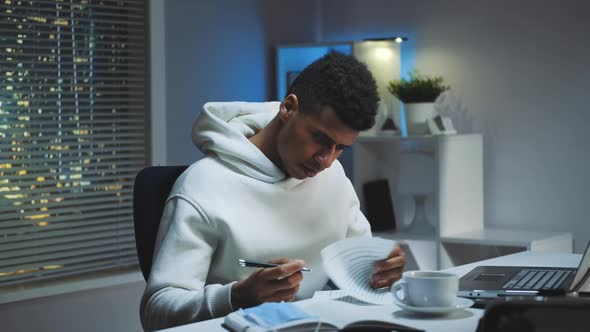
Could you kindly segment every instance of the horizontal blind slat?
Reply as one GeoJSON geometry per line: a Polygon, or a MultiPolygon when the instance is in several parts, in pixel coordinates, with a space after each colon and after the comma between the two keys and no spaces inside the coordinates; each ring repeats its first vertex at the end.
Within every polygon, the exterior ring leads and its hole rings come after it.
{"type": "MultiPolygon", "coordinates": [[[[112,206],[124,202],[132,202],[132,197],[129,193],[128,195],[123,194],[120,196],[103,196],[99,198],[77,199],[74,201],[70,201],[66,200],[64,201],[47,203],[39,204],[30,204],[20,209],[20,214],[28,213],[34,211],[39,211],[38,208],[52,208],[56,209],[68,207],[77,207],[82,204],[87,205],[103,203],[108,203],[112,206]]],[[[4,214],[10,214],[12,213],[16,215],[18,213],[14,213],[15,209],[5,209],[4,213],[1,208],[0,211],[4,214]]],[[[12,219],[7,217],[0,220],[0,228],[2,223],[8,221],[12,219]]],[[[12,216],[12,218],[16,218],[20,216],[12,216]]]]}
{"type": "Polygon", "coordinates": [[[70,222],[66,225],[61,225],[61,228],[57,227],[50,231],[24,233],[17,238],[0,238],[0,244],[5,245],[13,245],[16,243],[28,241],[34,243],[32,240],[54,239],[80,235],[95,232],[100,232],[114,230],[124,229],[133,227],[130,223],[124,222],[128,219],[121,220],[121,218],[111,218],[113,217],[100,220],[96,220],[89,222],[70,222]]]}
{"type": "Polygon", "coordinates": [[[3,178],[0,182],[0,192],[8,192],[12,189],[6,187],[13,185],[29,185],[33,184],[40,185],[46,185],[52,183],[47,181],[60,181],[71,180],[65,176],[55,175],[47,172],[46,169],[52,167],[57,169],[61,167],[68,170],[74,174],[84,174],[78,180],[85,179],[87,180],[95,177],[99,177],[103,174],[109,173],[120,174],[120,172],[125,172],[122,174],[128,174],[130,171],[133,175],[144,167],[144,163],[140,160],[131,160],[119,162],[115,168],[112,164],[106,163],[89,165],[80,163],[65,163],[61,166],[58,161],[52,166],[48,163],[42,166],[36,167],[44,172],[32,172],[34,169],[30,164],[20,169],[26,168],[26,174],[19,174],[19,170],[12,172],[3,172],[3,178]],[[93,168],[86,168],[89,166],[93,168]]]}
{"type": "MultiPolygon", "coordinates": [[[[82,79],[78,82],[69,84],[65,83],[55,83],[51,84],[43,83],[36,83],[35,86],[37,89],[33,91],[28,91],[37,94],[46,92],[41,92],[38,88],[42,87],[44,88],[46,87],[51,88],[56,86],[65,86],[67,87],[71,85],[78,87],[83,87],[92,88],[94,93],[98,93],[106,91],[110,91],[112,89],[122,89],[126,90],[141,89],[145,88],[144,84],[134,84],[126,83],[124,87],[121,86],[121,84],[104,84],[93,82],[87,81],[82,79]]],[[[8,86],[12,86],[14,91],[19,91],[19,86],[23,86],[26,88],[30,89],[30,83],[26,82],[11,82],[7,83],[1,82],[0,84],[0,88],[5,88],[8,86]]],[[[89,93],[86,90],[85,93],[89,93]]],[[[21,90],[26,92],[26,90],[21,90]]],[[[137,82],[144,83],[139,81],[137,82]]]]}
{"type": "MultiPolygon", "coordinates": [[[[12,196],[17,196],[14,200],[27,198],[40,199],[48,199],[52,197],[61,197],[62,193],[70,192],[72,189],[76,189],[77,193],[85,191],[94,192],[99,191],[110,192],[115,195],[123,185],[122,182],[115,182],[109,181],[114,177],[108,177],[104,181],[88,184],[90,185],[80,184],[71,184],[70,188],[66,187],[58,188],[44,188],[42,187],[36,188],[34,193],[24,194],[20,196],[16,194],[8,195],[10,194],[3,194],[5,198],[12,199],[12,196]],[[111,190],[107,188],[112,187],[114,188],[111,190]]],[[[129,186],[132,185],[131,177],[129,177],[129,186]]]]}
{"type": "MultiPolygon", "coordinates": [[[[129,47],[122,48],[116,48],[106,42],[99,43],[93,42],[94,43],[92,47],[84,40],[80,42],[76,41],[76,45],[58,46],[56,42],[44,42],[37,40],[31,41],[27,44],[23,44],[21,39],[15,36],[13,41],[10,37],[2,36],[4,37],[0,37],[0,50],[8,48],[14,48],[18,50],[18,54],[26,54],[31,53],[37,56],[55,56],[58,49],[63,54],[74,54],[78,51],[78,54],[91,54],[88,52],[92,51],[92,55],[103,55],[102,53],[110,54],[112,57],[115,53],[119,55],[125,54],[144,55],[146,50],[143,44],[140,43],[136,44],[140,47],[133,48],[129,47]],[[98,47],[106,45],[111,47],[98,47]]],[[[18,31],[6,31],[0,28],[0,34],[13,33],[18,31]]],[[[126,36],[125,38],[119,41],[124,42],[128,40],[126,36]]],[[[75,35],[74,36],[79,38],[79,36],[75,35]]]]}
{"type": "Polygon", "coordinates": [[[97,220],[112,217],[116,217],[127,220],[126,218],[133,215],[131,208],[133,204],[129,203],[118,207],[116,205],[107,210],[99,210],[95,212],[91,209],[80,209],[78,213],[74,213],[61,215],[52,215],[47,212],[47,217],[28,220],[30,224],[26,224],[24,220],[7,220],[0,222],[0,235],[7,236],[18,236],[27,233],[40,231],[49,232],[54,229],[67,226],[74,227],[73,222],[82,222],[81,226],[86,224],[83,223],[91,222],[93,217],[97,220]],[[35,226],[44,221],[44,226],[35,226]]]}
{"type": "MultiPolygon", "coordinates": [[[[24,53],[16,45],[4,49],[4,50],[11,49],[11,51],[7,52],[0,49],[0,54],[4,56],[4,61],[8,64],[13,63],[20,64],[21,71],[28,68],[30,73],[35,73],[30,71],[37,67],[29,68],[25,67],[24,64],[30,64],[39,65],[40,68],[54,68],[59,71],[66,65],[70,71],[82,71],[97,68],[95,67],[106,66],[111,67],[116,65],[128,67],[137,67],[145,65],[143,62],[146,58],[145,53],[135,52],[142,55],[132,55],[119,52],[110,56],[93,53],[88,52],[93,49],[82,49],[78,48],[79,52],[77,54],[71,53],[60,53],[40,54],[41,53],[32,54],[24,53]],[[130,60],[138,61],[136,60],[142,60],[137,63],[130,62],[130,60]]],[[[112,52],[116,52],[114,48],[112,52]]],[[[125,42],[126,46],[129,43],[125,42]]],[[[24,76],[23,78],[30,76],[24,76]]]]}
{"type": "MultiPolygon", "coordinates": [[[[0,218],[0,229],[11,229],[11,230],[24,224],[38,221],[41,222],[56,223],[62,220],[64,216],[75,216],[79,217],[84,214],[88,214],[92,211],[105,211],[111,214],[118,210],[129,210],[133,208],[133,203],[130,199],[112,204],[97,204],[86,206],[85,208],[75,207],[66,207],[54,208],[49,211],[28,211],[21,213],[8,213],[0,218]],[[32,219],[33,216],[43,215],[46,214],[49,216],[39,219],[32,219]]],[[[30,227],[30,225],[25,225],[25,227],[30,227]]],[[[48,226],[38,227],[43,228],[48,226]]]]}
{"type": "MultiPolygon", "coordinates": [[[[130,127],[129,124],[144,124],[146,120],[138,114],[138,117],[123,118],[119,119],[115,118],[107,119],[94,119],[84,120],[80,119],[74,120],[64,120],[62,126],[68,127],[72,127],[72,129],[76,129],[79,127],[83,129],[90,128],[102,128],[103,126],[117,124],[117,126],[130,127]]],[[[33,120],[25,121],[14,120],[10,122],[15,126],[24,126],[29,125],[29,127],[46,125],[47,126],[56,124],[56,120],[42,120],[38,118],[34,118],[33,120]]],[[[7,129],[2,129],[2,125],[0,125],[0,131],[7,129]]],[[[28,129],[26,128],[16,128],[19,129],[28,129]]],[[[52,115],[52,117],[56,117],[56,115],[52,115]]]]}
{"type": "Polygon", "coordinates": [[[90,218],[95,218],[95,221],[99,221],[103,218],[119,218],[122,220],[131,220],[132,216],[132,213],[125,211],[120,211],[115,208],[110,211],[104,211],[91,213],[87,213],[83,216],[79,215],[63,216],[52,218],[47,218],[42,220],[48,222],[47,226],[40,227],[30,226],[17,226],[6,228],[0,228],[0,236],[11,237],[15,239],[23,234],[39,232],[41,227],[43,232],[51,232],[55,230],[60,230],[66,228],[70,228],[82,225],[90,224],[90,218]]]}
{"type": "MultiPolygon", "coordinates": [[[[131,243],[134,239],[133,230],[125,232],[113,232],[108,236],[97,237],[95,236],[82,236],[76,241],[71,240],[55,242],[54,241],[44,242],[36,240],[40,243],[38,246],[17,248],[12,250],[4,250],[0,262],[0,267],[5,262],[19,264],[23,264],[29,261],[34,261],[35,257],[47,257],[55,253],[59,253],[65,251],[72,252],[91,247],[104,247],[111,244],[126,243],[131,243]]],[[[44,260],[47,258],[41,258],[44,260]]]]}
{"type": "MultiPolygon", "coordinates": [[[[104,65],[98,66],[92,66],[92,71],[96,79],[103,80],[109,78],[115,77],[123,79],[124,78],[130,78],[140,79],[146,73],[140,69],[133,69],[120,65],[113,64],[108,66],[104,65]]],[[[55,75],[59,72],[52,66],[47,66],[43,67],[37,67],[33,69],[27,68],[31,76],[35,78],[35,75],[55,75]]],[[[3,70],[13,72],[20,68],[18,62],[5,60],[7,61],[3,65],[3,70]]],[[[75,70],[66,68],[59,71],[62,75],[69,75],[78,72],[82,72],[82,70],[75,70]]]]}
{"type": "MultiPolygon", "coordinates": [[[[126,10],[133,10],[143,12],[145,11],[144,4],[144,0],[127,0],[123,1],[119,0],[106,1],[104,0],[99,3],[95,3],[91,2],[85,4],[86,7],[102,9],[109,9],[121,10],[122,7],[126,10]]],[[[51,6],[52,8],[57,5],[61,5],[65,4],[61,1],[56,2],[55,0],[34,0],[35,7],[43,5],[51,6]]]]}
{"type": "Polygon", "coordinates": [[[118,267],[134,266],[138,265],[137,257],[131,252],[130,252],[111,260],[101,260],[90,262],[86,262],[65,266],[58,269],[38,270],[27,273],[21,273],[4,276],[0,275],[0,287],[11,286],[11,285],[20,284],[36,280],[47,279],[51,279],[93,272],[108,270],[112,270],[118,267]]]}
{"type": "MultiPolygon", "coordinates": [[[[47,169],[59,168],[60,164],[64,164],[68,167],[80,166],[81,167],[94,167],[94,169],[102,169],[107,166],[109,167],[114,163],[126,165],[127,164],[135,164],[142,161],[141,157],[146,156],[142,153],[128,153],[120,155],[105,155],[101,157],[100,155],[95,155],[89,158],[85,157],[62,157],[58,160],[46,159],[30,159],[26,160],[26,164],[16,164],[15,162],[10,170],[3,170],[2,173],[7,176],[12,175],[17,175],[21,170],[26,168],[27,174],[44,175],[48,173],[47,169]],[[87,162],[82,159],[88,159],[87,162]]],[[[0,180],[0,184],[3,184],[2,180],[0,180]]]]}
{"type": "MultiPolygon", "coordinates": [[[[46,22],[30,21],[11,22],[1,21],[0,23],[4,25],[9,25],[18,24],[29,27],[46,28],[52,29],[63,28],[64,30],[74,28],[84,28],[87,26],[78,23],[93,23],[94,27],[90,29],[111,28],[114,30],[120,29],[124,27],[126,31],[134,31],[143,32],[142,28],[145,24],[144,20],[121,20],[102,18],[95,19],[91,18],[86,18],[78,15],[73,20],[68,16],[45,16],[46,22]],[[70,23],[74,20],[76,23],[72,24],[70,23]]],[[[8,15],[0,11],[0,19],[3,18],[28,19],[27,15],[10,14],[8,15]]]]}
{"type": "MultiPolygon", "coordinates": [[[[110,71],[112,72],[115,69],[119,69],[123,72],[135,70],[137,71],[141,68],[145,67],[145,63],[130,62],[126,62],[124,57],[118,62],[106,63],[102,63],[98,61],[94,61],[91,65],[93,68],[110,71]]],[[[25,65],[29,65],[44,66],[39,68],[43,69],[52,68],[53,66],[57,66],[58,62],[51,62],[31,60],[22,60],[17,56],[5,56],[4,60],[8,66],[12,63],[18,66],[18,64],[25,65]]],[[[75,63],[71,62],[60,62],[65,66],[71,66],[75,63]]],[[[77,72],[73,69],[71,70],[63,70],[70,72],[77,72]]],[[[85,71],[81,69],[76,71],[83,72],[81,71],[85,71]]],[[[81,66],[81,63],[76,65],[81,66]]],[[[57,69],[58,72],[62,70],[57,69]]]]}
{"type": "Polygon", "coordinates": [[[117,249],[100,247],[72,252],[61,254],[63,255],[42,255],[37,260],[26,262],[19,264],[17,260],[9,262],[14,264],[6,264],[0,260],[0,272],[6,272],[18,270],[25,270],[50,265],[63,265],[80,263],[86,261],[112,259],[121,256],[122,252],[131,253],[135,250],[135,244],[120,244],[117,249]]]}
{"type": "MultiPolygon", "coordinates": [[[[119,147],[114,146],[110,148],[92,148],[93,155],[104,153],[106,155],[114,155],[118,152],[124,153],[125,152],[144,152],[145,150],[144,146],[133,146],[119,147]]],[[[38,157],[39,159],[46,158],[47,152],[34,153],[30,152],[11,152],[11,155],[17,157],[24,157],[30,160],[30,159],[34,157],[38,157]]],[[[70,154],[78,154],[78,151],[54,151],[55,154],[60,154],[64,156],[68,156],[70,154]]],[[[0,158],[0,163],[14,163],[18,161],[18,159],[15,160],[11,158],[0,158]]]]}
{"type": "Polygon", "coordinates": [[[107,106],[95,106],[81,105],[79,106],[61,107],[61,109],[54,107],[44,107],[43,113],[39,113],[28,108],[23,108],[17,113],[12,113],[10,112],[20,108],[16,107],[14,109],[4,108],[4,111],[0,113],[2,117],[12,121],[26,121],[18,119],[27,117],[34,120],[36,119],[53,118],[59,114],[63,117],[96,118],[100,117],[105,118],[113,118],[114,120],[123,119],[133,119],[145,116],[145,112],[126,111],[128,110],[139,109],[145,109],[141,106],[131,105],[127,105],[123,107],[117,105],[107,106]],[[68,112],[68,110],[75,110],[78,109],[78,113],[74,112],[68,112]]]}
{"type": "MultiPolygon", "coordinates": [[[[40,15],[48,19],[49,15],[57,13],[55,6],[44,8],[37,3],[37,6],[33,7],[22,7],[11,6],[8,4],[0,4],[0,9],[9,10],[13,10],[13,13],[9,16],[14,17],[14,10],[18,10],[25,17],[31,14],[40,15]]],[[[93,18],[100,20],[100,17],[108,15],[110,16],[128,18],[133,18],[143,20],[144,18],[142,14],[120,13],[128,10],[124,5],[115,10],[107,10],[106,8],[96,7],[93,11],[93,18]]],[[[64,14],[67,18],[71,15],[84,14],[80,7],[76,4],[71,5],[66,3],[61,3],[62,7],[57,10],[60,14],[64,14]]],[[[62,17],[54,17],[58,19],[62,17]]]]}
{"type": "MultiPolygon", "coordinates": [[[[0,149],[9,149],[12,147],[31,148],[32,151],[39,150],[45,150],[49,147],[58,145],[67,146],[92,146],[102,144],[118,145],[135,144],[142,142],[146,134],[139,131],[141,127],[137,126],[120,126],[121,128],[116,131],[110,128],[84,128],[86,127],[74,128],[67,127],[60,131],[63,133],[59,135],[60,130],[54,130],[55,126],[47,127],[47,131],[37,130],[32,128],[6,131],[0,128],[0,133],[13,134],[20,134],[29,133],[34,134],[43,133],[43,135],[54,135],[53,139],[44,136],[40,136],[24,139],[18,136],[18,142],[14,144],[10,142],[0,143],[0,149]],[[88,130],[94,133],[73,135],[63,134],[76,130],[88,130]],[[126,142],[115,142],[119,139],[126,139],[126,142]],[[58,142],[52,140],[60,139],[58,142]]],[[[17,136],[5,135],[12,140],[17,139],[17,136]]]]}
{"type": "MultiPolygon", "coordinates": [[[[132,188],[130,183],[130,185],[114,192],[101,191],[76,193],[68,195],[56,195],[39,197],[36,201],[41,201],[41,199],[46,199],[51,203],[39,203],[27,205],[30,209],[43,207],[60,206],[66,206],[74,204],[77,196],[82,197],[96,199],[122,198],[126,200],[130,198],[132,194],[132,188]],[[116,195],[120,193],[120,196],[116,195]]],[[[20,211],[25,209],[22,201],[15,201],[15,203],[21,203],[21,205],[4,207],[0,206],[0,212],[13,211],[20,211]],[[15,209],[16,206],[19,209],[15,209]]],[[[6,219],[0,222],[6,222],[6,219]]]]}

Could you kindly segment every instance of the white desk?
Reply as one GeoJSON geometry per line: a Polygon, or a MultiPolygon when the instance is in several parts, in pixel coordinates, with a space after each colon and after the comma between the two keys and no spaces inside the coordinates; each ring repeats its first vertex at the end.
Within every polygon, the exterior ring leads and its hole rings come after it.
{"type": "MultiPolygon", "coordinates": [[[[359,318],[363,317],[363,311],[370,310],[373,316],[378,310],[384,319],[392,320],[394,322],[418,328],[428,331],[475,331],[479,320],[483,313],[483,309],[475,309],[471,308],[463,311],[459,311],[447,316],[437,317],[428,317],[418,316],[400,309],[395,304],[384,306],[359,306],[359,318]]],[[[577,267],[581,258],[580,254],[548,253],[532,252],[528,251],[486,260],[480,262],[459,266],[445,270],[456,274],[462,276],[473,268],[478,265],[523,266],[577,267]]],[[[226,331],[221,325],[223,318],[219,318],[163,330],[169,332],[220,331],[226,331]]],[[[313,301],[311,299],[303,301],[313,301]]]]}

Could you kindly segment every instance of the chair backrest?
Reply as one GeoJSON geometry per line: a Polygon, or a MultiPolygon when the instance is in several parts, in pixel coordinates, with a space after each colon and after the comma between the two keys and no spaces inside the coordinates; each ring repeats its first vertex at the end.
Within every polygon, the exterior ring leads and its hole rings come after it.
{"type": "Polygon", "coordinates": [[[133,194],[133,215],[136,246],[140,267],[145,280],[147,281],[151,270],[152,261],[157,233],[166,200],[176,180],[180,175],[189,166],[154,166],[145,168],[137,174],[134,185],[133,194]]]}

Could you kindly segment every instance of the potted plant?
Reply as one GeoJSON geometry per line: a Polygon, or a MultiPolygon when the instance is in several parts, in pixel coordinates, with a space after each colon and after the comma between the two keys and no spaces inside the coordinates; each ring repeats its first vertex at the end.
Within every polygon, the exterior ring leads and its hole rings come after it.
{"type": "Polygon", "coordinates": [[[415,70],[410,73],[410,77],[408,80],[404,79],[390,81],[388,85],[389,92],[400,100],[404,105],[408,134],[415,135],[423,135],[428,133],[428,127],[426,121],[435,117],[436,113],[434,106],[435,101],[441,93],[451,88],[444,84],[442,76],[427,76],[421,75],[415,70]]]}

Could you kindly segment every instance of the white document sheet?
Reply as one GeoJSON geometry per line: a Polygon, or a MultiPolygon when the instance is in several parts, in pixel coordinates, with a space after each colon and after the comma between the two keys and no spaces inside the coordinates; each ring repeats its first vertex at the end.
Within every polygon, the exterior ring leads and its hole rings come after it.
{"type": "Polygon", "coordinates": [[[338,287],[349,295],[365,302],[376,304],[393,304],[393,298],[389,288],[378,290],[371,288],[370,284],[373,268],[375,261],[385,259],[397,243],[395,241],[374,237],[372,238],[351,238],[342,240],[334,243],[328,246],[321,251],[323,266],[327,274],[334,283],[338,287]]]}
{"type": "Polygon", "coordinates": [[[349,303],[357,305],[374,305],[373,303],[369,303],[358,299],[350,295],[346,292],[342,290],[330,290],[326,291],[316,291],[311,299],[318,300],[335,300],[349,303]]]}

